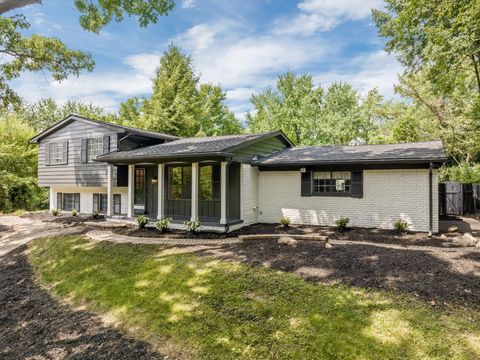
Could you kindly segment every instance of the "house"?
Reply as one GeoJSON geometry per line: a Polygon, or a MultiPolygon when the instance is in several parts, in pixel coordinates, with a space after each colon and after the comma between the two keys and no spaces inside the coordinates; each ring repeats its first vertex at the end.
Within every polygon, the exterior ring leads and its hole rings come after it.
{"type": "Polygon", "coordinates": [[[446,159],[441,141],[380,145],[296,147],[281,131],[229,136],[183,138],[89,119],[75,115],[71,115],[32,138],[29,142],[38,144],[38,185],[50,188],[50,207],[69,211],[74,208],[83,213],[98,211],[112,218],[132,218],[144,213],[153,219],[169,217],[173,218],[173,226],[181,227],[184,220],[199,219],[206,230],[229,231],[255,223],[277,223],[284,215],[294,223],[303,224],[332,225],[334,220],[341,217],[349,217],[351,226],[390,228],[399,219],[409,222],[411,230],[438,232],[438,169],[446,159]]]}

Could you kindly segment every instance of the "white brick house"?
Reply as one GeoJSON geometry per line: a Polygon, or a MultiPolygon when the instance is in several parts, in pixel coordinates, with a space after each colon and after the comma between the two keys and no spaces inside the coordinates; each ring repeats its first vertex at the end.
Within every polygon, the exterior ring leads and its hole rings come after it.
{"type": "Polygon", "coordinates": [[[50,207],[68,211],[74,208],[83,213],[102,212],[109,217],[131,218],[144,213],[152,218],[172,217],[178,225],[185,220],[199,220],[210,230],[229,231],[254,223],[278,223],[281,217],[287,217],[295,224],[332,225],[336,218],[349,217],[351,226],[391,228],[397,220],[408,221],[412,230],[438,232],[438,186],[437,169],[446,159],[441,141],[379,145],[297,147],[280,131],[266,133],[212,137],[181,138],[97,121],[71,115],[30,140],[39,145],[39,185],[50,188],[50,207]]]}

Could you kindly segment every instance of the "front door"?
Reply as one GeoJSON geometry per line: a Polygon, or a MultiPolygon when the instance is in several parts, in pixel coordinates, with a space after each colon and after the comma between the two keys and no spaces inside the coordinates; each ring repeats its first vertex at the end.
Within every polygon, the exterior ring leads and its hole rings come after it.
{"type": "Polygon", "coordinates": [[[146,173],[145,168],[139,168],[135,167],[134,190],[134,213],[138,215],[140,214],[144,214],[145,212],[146,186],[145,188],[146,180],[146,173]]]}
{"type": "Polygon", "coordinates": [[[154,217],[157,213],[157,204],[158,182],[157,173],[158,171],[155,166],[147,166],[143,167],[135,167],[135,182],[134,205],[135,215],[145,214],[154,217]]]}

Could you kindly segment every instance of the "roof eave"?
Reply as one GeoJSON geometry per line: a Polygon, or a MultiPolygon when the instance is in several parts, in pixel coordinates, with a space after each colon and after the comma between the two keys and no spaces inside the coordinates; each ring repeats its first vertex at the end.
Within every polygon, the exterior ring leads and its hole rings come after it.
{"type": "Polygon", "coordinates": [[[431,163],[429,162],[438,163],[443,163],[447,160],[444,156],[440,158],[431,158],[421,159],[417,158],[413,159],[388,159],[366,160],[355,160],[343,161],[339,160],[323,161],[312,160],[304,161],[289,161],[287,162],[283,161],[279,161],[264,163],[260,160],[251,162],[251,165],[265,167],[290,166],[294,167],[297,166],[320,166],[343,165],[360,165],[383,164],[406,164],[413,163],[411,164],[431,163]]]}
{"type": "Polygon", "coordinates": [[[220,152],[202,152],[182,154],[152,155],[133,156],[111,157],[107,155],[102,155],[97,157],[94,161],[105,162],[121,162],[144,161],[154,160],[177,159],[185,158],[187,159],[205,156],[212,157],[233,157],[234,154],[227,152],[222,151],[220,152]]]}

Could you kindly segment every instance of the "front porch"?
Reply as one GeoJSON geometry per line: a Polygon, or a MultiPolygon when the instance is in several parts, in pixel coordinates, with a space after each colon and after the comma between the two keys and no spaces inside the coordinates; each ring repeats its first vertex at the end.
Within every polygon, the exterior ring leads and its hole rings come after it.
{"type": "MultiPolygon", "coordinates": [[[[217,161],[199,161],[197,162],[145,163],[129,164],[123,167],[125,171],[125,184],[128,188],[127,200],[128,204],[126,217],[114,217],[117,220],[131,220],[140,215],[146,215],[153,221],[158,219],[171,218],[173,228],[182,227],[184,221],[200,221],[204,228],[221,229],[225,230],[228,226],[242,223],[240,207],[240,182],[241,166],[239,162],[217,161]]],[[[113,204],[114,166],[123,164],[109,164],[107,174],[107,216],[112,218],[113,212],[113,204]]],[[[122,175],[117,170],[117,182],[122,175]]]]}

